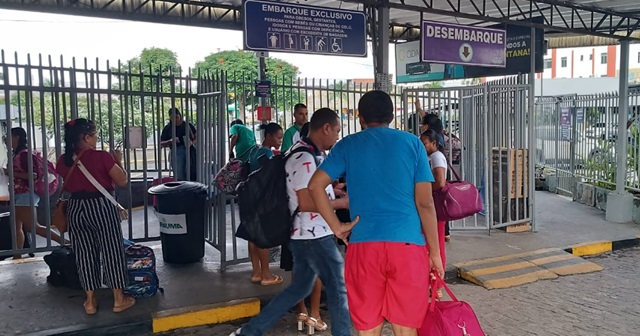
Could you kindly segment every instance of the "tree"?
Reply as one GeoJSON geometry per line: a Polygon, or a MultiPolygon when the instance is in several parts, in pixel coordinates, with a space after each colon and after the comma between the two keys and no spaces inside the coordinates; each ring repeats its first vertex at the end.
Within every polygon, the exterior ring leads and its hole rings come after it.
{"type": "MultiPolygon", "coordinates": [[[[254,94],[255,82],[258,78],[258,63],[254,53],[242,51],[220,51],[211,54],[201,61],[196,63],[192,73],[193,77],[204,76],[217,76],[224,72],[226,72],[229,103],[234,104],[241,110],[247,106],[259,103],[254,94]]],[[[268,78],[272,83],[272,93],[271,98],[272,106],[279,110],[289,109],[301,100],[304,93],[291,87],[297,83],[299,72],[297,67],[285,61],[274,58],[266,58],[266,73],[268,78]]]]}
{"type": "MultiPolygon", "coordinates": [[[[146,48],[141,51],[140,55],[129,60],[120,67],[112,68],[112,72],[116,75],[122,87],[126,85],[122,81],[122,74],[126,73],[138,75],[142,72],[144,75],[144,90],[147,92],[171,92],[171,82],[170,77],[173,75],[180,78],[181,72],[181,66],[178,61],[176,52],[169,49],[159,48],[146,48]],[[162,78],[160,90],[157,90],[158,83],[157,81],[158,75],[162,78]]],[[[140,89],[140,76],[131,76],[129,88],[135,90],[140,89]]]]}
{"type": "MultiPolygon", "coordinates": [[[[63,130],[65,122],[71,119],[71,112],[74,108],[70,94],[65,94],[63,98],[61,93],[53,94],[49,92],[28,95],[22,92],[12,94],[10,100],[12,105],[20,107],[22,120],[27,121],[27,113],[32,113],[29,117],[32,124],[44,130],[49,138],[60,137],[62,134],[57,134],[58,130],[63,130]]],[[[110,106],[108,99],[93,99],[90,95],[78,94],[77,99],[77,114],[79,118],[87,118],[95,121],[97,126],[102,132],[103,141],[108,141],[111,128],[113,126],[113,142],[119,142],[123,140],[124,134],[121,104],[118,98],[112,98],[110,106]]],[[[131,118],[134,125],[141,125],[141,117],[139,114],[131,118]]]]}
{"type": "MultiPolygon", "coordinates": [[[[131,113],[129,113],[129,122],[140,126],[142,118],[141,114],[145,113],[145,128],[147,137],[157,130],[157,124],[154,119],[154,104],[160,103],[153,98],[151,94],[160,92],[165,93],[184,93],[187,89],[180,86],[181,81],[177,80],[181,77],[181,66],[178,61],[176,52],[169,49],[152,47],[142,49],[140,55],[129,60],[124,65],[111,69],[116,83],[113,84],[113,89],[137,92],[141,92],[146,98],[142,101],[142,96],[117,97],[118,100],[129,99],[129,106],[131,113]],[[144,112],[139,111],[144,102],[144,112]]],[[[171,98],[163,97],[164,106],[172,106],[171,98]]],[[[161,112],[155,117],[164,119],[165,113],[161,112]]]]}

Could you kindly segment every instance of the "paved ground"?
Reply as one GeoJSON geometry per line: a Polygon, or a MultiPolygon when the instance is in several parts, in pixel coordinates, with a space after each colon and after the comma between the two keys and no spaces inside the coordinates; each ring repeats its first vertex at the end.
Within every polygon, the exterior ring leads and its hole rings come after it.
{"type": "MultiPolygon", "coordinates": [[[[514,288],[488,291],[483,288],[465,283],[453,284],[451,288],[458,298],[469,302],[475,310],[487,335],[494,336],[536,335],[544,336],[561,335],[592,335],[596,336],[619,335],[635,335],[640,328],[640,311],[637,306],[640,299],[640,281],[638,281],[638,270],[640,266],[640,247],[613,253],[590,259],[605,268],[604,272],[582,275],[562,277],[556,280],[543,281],[514,288]]],[[[218,336],[226,336],[237,328],[237,323],[208,327],[193,328],[167,333],[163,335],[218,336]]],[[[267,336],[297,336],[304,335],[295,329],[293,313],[279,323],[267,336]]],[[[383,336],[393,335],[387,327],[383,336]]],[[[331,335],[328,331],[317,335],[331,335]]]]}
{"type": "MultiPolygon", "coordinates": [[[[220,273],[220,252],[207,245],[205,258],[202,262],[185,265],[171,265],[163,262],[159,242],[147,242],[146,245],[154,247],[158,260],[158,273],[166,294],[139,301],[135,308],[122,314],[114,314],[104,308],[95,316],[86,316],[81,308],[83,299],[81,292],[51,287],[46,284],[46,277],[50,272],[42,260],[18,265],[7,261],[0,262],[0,317],[0,335],[11,335],[42,331],[48,335],[51,329],[70,329],[109,326],[138,321],[150,321],[152,312],[189,306],[216,303],[234,299],[271,296],[280,290],[279,286],[263,287],[249,283],[249,264],[228,267],[227,272],[220,273]],[[24,319],[24,316],[39,316],[35,318],[24,319]]],[[[633,224],[615,224],[606,222],[602,211],[572,202],[565,198],[544,192],[536,192],[536,203],[538,232],[509,234],[493,230],[490,236],[487,231],[464,232],[453,232],[453,242],[447,244],[449,265],[459,262],[524,252],[549,247],[565,247],[572,244],[597,240],[613,240],[636,237],[640,232],[640,226],[633,224]]],[[[233,257],[242,258],[246,256],[246,242],[226,240],[227,261],[233,257]]],[[[112,302],[108,291],[100,291],[101,307],[108,307],[112,302]]],[[[136,220],[132,230],[137,237],[144,236],[144,223],[136,220]]],[[[150,214],[149,237],[158,229],[152,221],[154,216],[150,214]]],[[[226,228],[227,237],[231,237],[232,227],[230,219],[226,228]]],[[[289,275],[276,269],[277,274],[284,275],[287,284],[289,275]]]]}

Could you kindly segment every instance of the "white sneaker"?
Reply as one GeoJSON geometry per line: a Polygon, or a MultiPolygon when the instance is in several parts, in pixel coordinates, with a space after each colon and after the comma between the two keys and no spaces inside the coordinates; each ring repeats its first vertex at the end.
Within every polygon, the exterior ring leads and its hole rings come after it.
{"type": "Polygon", "coordinates": [[[241,328],[239,328],[239,329],[229,335],[230,336],[237,336],[241,335],[241,328]]]}

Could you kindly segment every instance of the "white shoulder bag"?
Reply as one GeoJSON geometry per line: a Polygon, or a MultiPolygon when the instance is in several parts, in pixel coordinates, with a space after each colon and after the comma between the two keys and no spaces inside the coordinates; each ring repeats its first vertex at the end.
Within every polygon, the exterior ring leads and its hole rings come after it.
{"type": "Polygon", "coordinates": [[[76,164],[80,170],[96,189],[97,189],[117,208],[119,213],[120,220],[123,221],[127,220],[129,217],[129,212],[117,202],[113,196],[100,184],[84,166],[80,161],[76,164]]]}

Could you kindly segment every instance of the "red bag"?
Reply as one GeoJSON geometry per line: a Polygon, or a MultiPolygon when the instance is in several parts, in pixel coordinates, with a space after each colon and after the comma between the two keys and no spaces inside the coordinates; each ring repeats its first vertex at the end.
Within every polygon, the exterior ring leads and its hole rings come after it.
{"type": "Polygon", "coordinates": [[[457,180],[455,181],[448,181],[443,188],[433,192],[434,203],[438,221],[452,221],[461,219],[472,216],[483,210],[480,194],[476,187],[472,184],[466,181],[462,181],[453,167],[449,163],[449,167],[457,180]]]}
{"type": "Polygon", "coordinates": [[[418,336],[485,336],[485,335],[473,310],[468,303],[459,301],[444,282],[443,280],[438,277],[430,282],[432,290],[428,311],[421,328],[418,331],[418,336]],[[444,288],[453,301],[438,301],[436,288],[444,288]]]}

